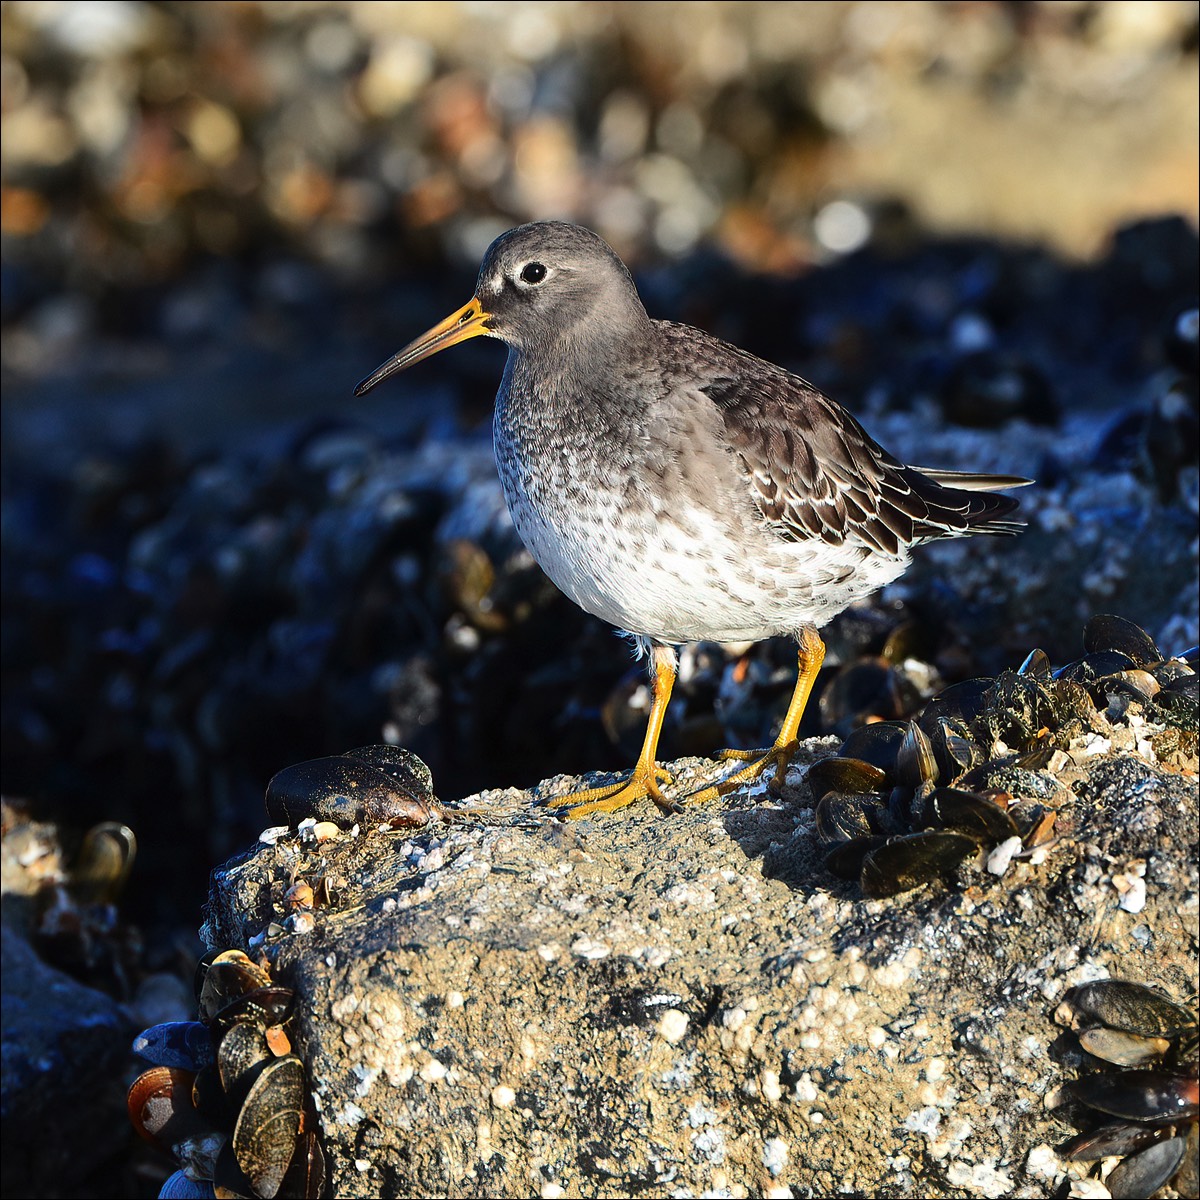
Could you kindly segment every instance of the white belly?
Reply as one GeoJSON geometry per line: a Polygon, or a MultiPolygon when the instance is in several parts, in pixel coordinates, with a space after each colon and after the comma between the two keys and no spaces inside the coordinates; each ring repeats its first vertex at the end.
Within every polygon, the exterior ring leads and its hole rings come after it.
{"type": "Polygon", "coordinates": [[[669,644],[700,640],[751,641],[813,625],[820,627],[848,605],[902,573],[908,557],[891,561],[869,556],[859,547],[835,547],[818,540],[799,542],[780,538],[760,523],[715,517],[701,510],[667,513],[643,490],[629,500],[600,485],[560,486],[553,491],[521,478],[517,470],[501,471],[506,499],[520,537],[551,580],[580,607],[626,631],[669,644]]]}

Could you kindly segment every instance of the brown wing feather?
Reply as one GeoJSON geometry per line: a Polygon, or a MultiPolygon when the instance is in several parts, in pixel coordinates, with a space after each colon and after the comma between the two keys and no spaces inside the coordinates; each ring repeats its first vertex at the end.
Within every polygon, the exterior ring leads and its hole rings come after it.
{"type": "MultiPolygon", "coordinates": [[[[922,471],[899,462],[872,439],[850,413],[798,377],[716,339],[704,337],[706,363],[695,362],[696,341],[690,341],[692,368],[707,367],[701,389],[718,408],[730,446],[741,460],[757,506],[785,534],[798,539],[819,538],[834,545],[853,541],[889,555],[926,540],[977,533],[1011,534],[1023,527],[1020,522],[1003,519],[1017,507],[1017,500],[981,489],[1018,486],[1029,481],[1011,476],[977,476],[963,472],[922,471]]],[[[668,335],[686,327],[664,327],[668,335]]]]}

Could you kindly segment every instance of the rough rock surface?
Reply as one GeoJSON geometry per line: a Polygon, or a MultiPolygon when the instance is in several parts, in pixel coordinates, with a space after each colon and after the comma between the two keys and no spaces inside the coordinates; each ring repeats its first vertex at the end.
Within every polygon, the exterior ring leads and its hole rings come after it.
{"type": "MultiPolygon", "coordinates": [[[[1052,1012],[1066,987],[1107,974],[1160,984],[1181,996],[1194,989],[1197,935],[1197,796],[1194,753],[1182,773],[1151,761],[1144,748],[1080,747],[1058,777],[1071,790],[1044,861],[1015,861],[1000,878],[972,863],[951,887],[935,882],[894,899],[869,901],[825,870],[812,836],[812,807],[802,765],[832,752],[835,739],[807,742],[778,797],[764,786],[666,819],[646,805],[612,817],[562,825],[518,791],[482,793],[473,803],[486,813],[411,833],[340,835],[325,843],[288,835],[215,872],[204,934],[212,947],[266,946],[279,979],[297,990],[296,1040],[310,1072],[336,1195],[873,1195],[1042,1196],[1062,1184],[1067,1168],[1048,1150],[1073,1130],[1046,1102],[1065,1077],[1052,1012]],[[334,892],[310,931],[262,939],[292,879],[325,877],[334,892]]],[[[677,785],[686,792],[728,769],[704,759],[673,764],[677,785]]],[[[542,786],[542,795],[579,785],[561,778],[542,786]]]]}
{"type": "Polygon", "coordinates": [[[119,1080],[123,1073],[136,1022],[109,997],[81,984],[42,962],[22,935],[6,922],[2,928],[2,965],[4,1029],[0,1104],[3,1132],[3,1193],[7,1196],[68,1195],[93,1170],[128,1140],[128,1119],[119,1080]]]}

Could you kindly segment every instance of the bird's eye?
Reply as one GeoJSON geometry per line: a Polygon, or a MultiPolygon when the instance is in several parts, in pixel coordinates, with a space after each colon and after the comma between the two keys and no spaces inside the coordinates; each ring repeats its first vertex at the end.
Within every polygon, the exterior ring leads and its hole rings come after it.
{"type": "Polygon", "coordinates": [[[531,262],[524,266],[521,272],[520,277],[522,281],[528,284],[535,285],[543,281],[547,274],[547,270],[545,266],[538,262],[531,262]]]}

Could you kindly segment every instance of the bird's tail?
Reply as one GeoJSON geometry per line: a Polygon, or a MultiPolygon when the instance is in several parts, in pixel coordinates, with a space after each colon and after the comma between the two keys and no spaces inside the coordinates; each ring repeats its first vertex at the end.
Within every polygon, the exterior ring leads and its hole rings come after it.
{"type": "Polygon", "coordinates": [[[928,538],[952,537],[978,533],[1007,536],[1018,533],[1026,526],[1023,521],[1006,519],[1018,506],[1017,499],[996,493],[1003,490],[1030,485],[1033,480],[1018,476],[917,468],[908,468],[905,473],[909,484],[925,501],[929,510],[927,518],[915,530],[919,537],[928,538]]]}

